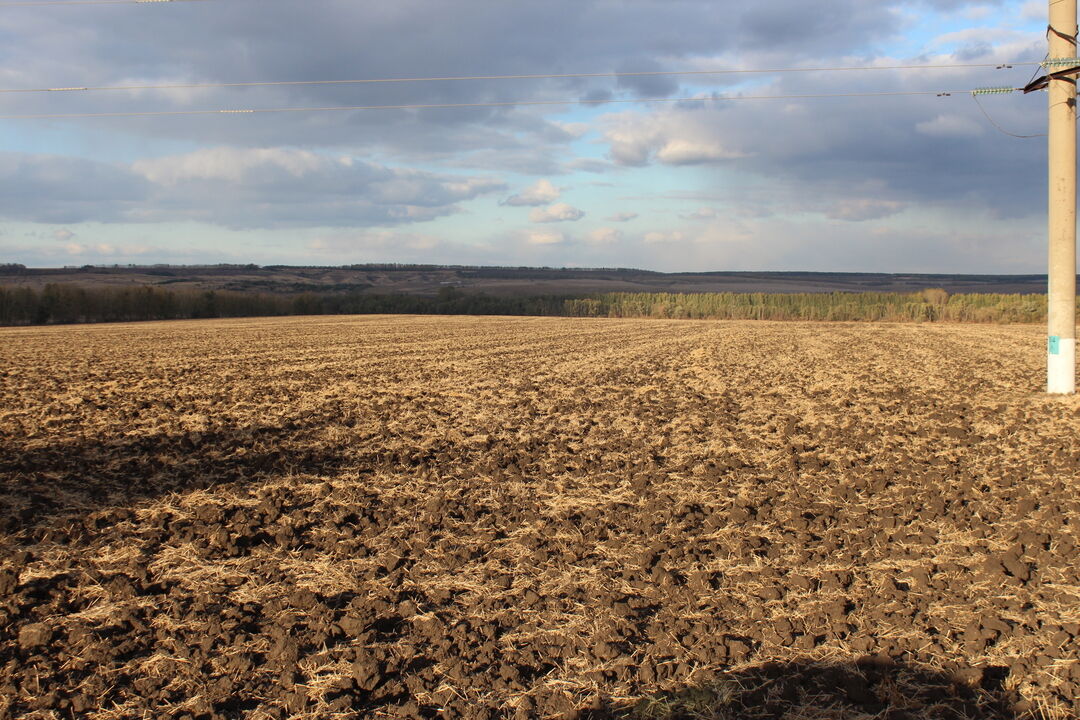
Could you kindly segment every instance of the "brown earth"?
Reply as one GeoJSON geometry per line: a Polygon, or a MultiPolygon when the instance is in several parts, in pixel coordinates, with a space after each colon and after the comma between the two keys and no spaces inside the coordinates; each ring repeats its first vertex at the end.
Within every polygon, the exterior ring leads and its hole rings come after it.
{"type": "Polygon", "coordinates": [[[1080,711],[1080,401],[1041,395],[1043,342],[1040,328],[1016,327],[463,318],[336,317],[0,330],[0,718],[556,718],[1068,718],[1080,711]]]}

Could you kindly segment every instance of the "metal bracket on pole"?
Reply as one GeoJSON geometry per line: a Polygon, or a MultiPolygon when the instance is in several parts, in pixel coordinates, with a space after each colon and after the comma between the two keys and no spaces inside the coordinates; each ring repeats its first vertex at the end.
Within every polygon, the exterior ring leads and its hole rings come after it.
{"type": "MultiPolygon", "coordinates": [[[[1039,90],[1043,90],[1047,88],[1051,80],[1062,79],[1068,78],[1068,76],[1080,74],[1080,66],[1079,66],[1053,72],[1034,80],[1022,89],[1025,94],[1039,90]]],[[[1068,59],[1069,63],[1078,63],[1080,60],[1074,58],[1068,59]]]]}

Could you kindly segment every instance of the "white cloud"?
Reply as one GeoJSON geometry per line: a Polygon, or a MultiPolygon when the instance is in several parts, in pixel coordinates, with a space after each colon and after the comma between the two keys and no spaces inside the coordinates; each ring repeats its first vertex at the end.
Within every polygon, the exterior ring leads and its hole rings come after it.
{"type": "Polygon", "coordinates": [[[744,154],[727,149],[717,142],[674,137],[668,139],[656,150],[656,159],[663,164],[674,165],[686,165],[699,164],[740,157],[744,154]]]}
{"type": "Polygon", "coordinates": [[[75,237],[75,233],[66,228],[62,228],[54,231],[53,234],[54,239],[60,242],[66,242],[70,241],[75,237]]]}
{"type": "Polygon", "coordinates": [[[618,229],[607,227],[601,227],[594,230],[587,234],[586,238],[586,242],[592,245],[609,245],[618,243],[623,238],[623,233],[618,229]]]}
{"type": "Polygon", "coordinates": [[[635,219],[639,217],[638,213],[630,211],[625,212],[619,212],[607,218],[608,221],[615,222],[627,222],[635,219]]]}
{"type": "Polygon", "coordinates": [[[686,239],[685,234],[679,231],[670,231],[666,232],[656,231],[644,234],[643,241],[647,244],[668,244],[681,242],[686,239]]]}
{"type": "Polygon", "coordinates": [[[575,221],[579,220],[585,216],[585,212],[566,203],[557,203],[546,208],[536,208],[531,211],[529,217],[530,221],[534,223],[547,223],[554,222],[575,221]]]}
{"type": "Polygon", "coordinates": [[[706,122],[701,113],[678,110],[648,114],[633,113],[609,116],[603,121],[606,127],[603,137],[608,144],[611,159],[619,165],[642,166],[655,162],[675,166],[703,164],[744,157],[746,153],[728,146],[718,137],[716,128],[706,122]]]}
{"type": "Polygon", "coordinates": [[[503,201],[503,205],[516,206],[538,206],[551,203],[558,199],[561,193],[560,189],[545,179],[540,179],[537,183],[510,197],[503,201]]]}
{"type": "Polygon", "coordinates": [[[529,233],[526,238],[526,242],[531,245],[552,245],[561,244],[566,242],[566,237],[563,233],[555,231],[535,231],[529,233]]]}

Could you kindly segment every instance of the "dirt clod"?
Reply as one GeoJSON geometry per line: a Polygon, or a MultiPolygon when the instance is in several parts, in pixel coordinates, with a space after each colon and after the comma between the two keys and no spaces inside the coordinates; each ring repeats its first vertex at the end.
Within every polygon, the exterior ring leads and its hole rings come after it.
{"type": "Polygon", "coordinates": [[[19,646],[24,649],[32,649],[47,645],[52,637],[52,632],[50,628],[43,623],[33,623],[24,626],[19,629],[18,638],[19,646]]]}

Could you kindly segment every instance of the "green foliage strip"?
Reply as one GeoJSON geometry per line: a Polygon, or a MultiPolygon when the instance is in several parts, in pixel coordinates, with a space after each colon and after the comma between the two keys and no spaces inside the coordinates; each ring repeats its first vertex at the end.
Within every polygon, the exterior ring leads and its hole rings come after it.
{"type": "Polygon", "coordinates": [[[913,293],[814,293],[792,294],[748,293],[606,293],[575,297],[547,296],[508,298],[463,292],[456,288],[443,288],[434,296],[366,294],[362,292],[285,294],[174,289],[151,286],[85,287],[73,284],[50,284],[38,289],[27,285],[0,286],[0,325],[20,325],[293,315],[394,314],[532,315],[580,317],[763,320],[1024,323],[1046,321],[1045,295],[993,294],[955,294],[936,289],[913,293]]]}

